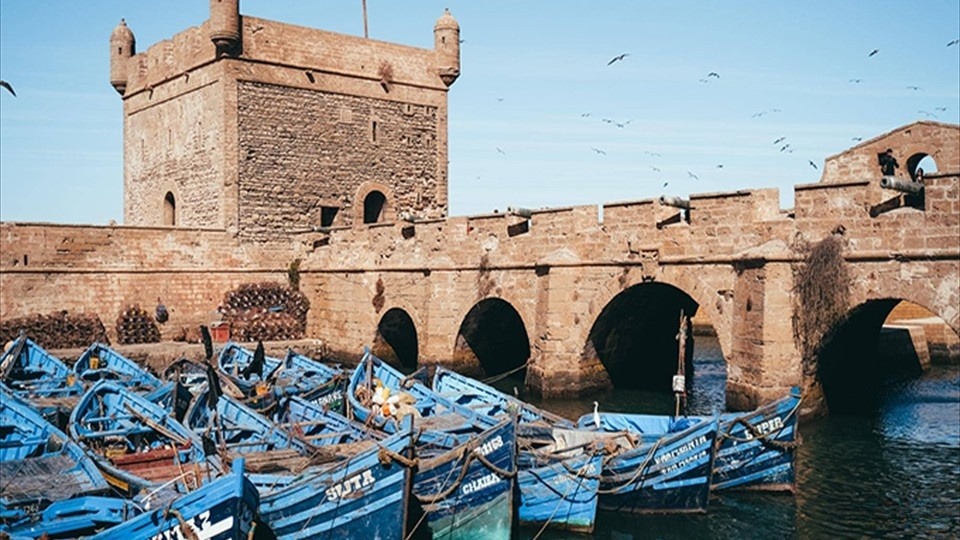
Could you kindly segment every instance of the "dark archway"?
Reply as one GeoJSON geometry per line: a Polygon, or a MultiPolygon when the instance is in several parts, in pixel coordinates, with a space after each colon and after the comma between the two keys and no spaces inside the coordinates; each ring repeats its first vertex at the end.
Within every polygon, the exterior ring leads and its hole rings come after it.
{"type": "Polygon", "coordinates": [[[416,327],[412,319],[407,312],[399,308],[392,308],[385,313],[378,324],[373,350],[374,354],[388,362],[399,367],[405,371],[414,371],[418,366],[418,343],[416,327]]]}
{"type": "MultiPolygon", "coordinates": [[[[481,372],[475,375],[488,377],[508,372],[523,367],[530,357],[530,345],[524,323],[518,312],[507,302],[498,298],[488,298],[477,303],[467,314],[461,324],[456,341],[455,358],[459,366],[468,367],[464,371],[469,371],[469,366],[479,364],[481,372]]],[[[521,375],[525,376],[525,369],[520,369],[521,375]]]]}
{"type": "MultiPolygon", "coordinates": [[[[691,319],[700,306],[683,291],[670,285],[658,283],[642,283],[626,289],[613,298],[604,308],[591,328],[585,352],[586,356],[595,355],[603,365],[614,387],[672,393],[672,377],[678,372],[679,344],[677,337],[680,326],[681,311],[691,319]]],[[[688,389],[693,377],[693,347],[692,324],[688,323],[684,362],[688,389]]]]}
{"type": "Polygon", "coordinates": [[[176,226],[176,205],[175,198],[172,192],[167,192],[164,198],[163,213],[163,224],[169,226],[176,226]]]}
{"type": "Polygon", "coordinates": [[[930,155],[923,153],[918,153],[909,157],[907,161],[907,170],[912,180],[917,181],[918,177],[917,173],[919,169],[922,169],[924,175],[937,172],[937,165],[935,160],[930,155]]]}
{"type": "Polygon", "coordinates": [[[386,202],[386,198],[384,194],[379,191],[372,191],[364,198],[364,209],[363,222],[366,224],[377,223],[382,220],[384,207],[386,202]]]}
{"type": "Polygon", "coordinates": [[[883,326],[893,309],[900,303],[900,299],[883,299],[869,301],[856,307],[824,338],[817,356],[817,372],[830,414],[870,414],[876,411],[881,398],[890,384],[919,376],[923,370],[922,362],[913,348],[910,334],[907,330],[883,326]],[[909,346],[892,355],[890,343],[905,342],[909,346]]]}

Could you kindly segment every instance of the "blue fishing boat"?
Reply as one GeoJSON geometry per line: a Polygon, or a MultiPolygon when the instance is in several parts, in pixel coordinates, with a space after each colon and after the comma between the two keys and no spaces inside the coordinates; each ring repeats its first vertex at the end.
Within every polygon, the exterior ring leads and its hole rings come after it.
{"type": "Polygon", "coordinates": [[[207,380],[206,365],[200,362],[181,357],[170,364],[164,369],[161,375],[164,380],[168,381],[177,382],[186,388],[194,395],[199,394],[205,387],[207,380]]]}
{"type": "Polygon", "coordinates": [[[434,392],[415,377],[406,377],[367,351],[352,375],[347,397],[351,414],[358,420],[389,432],[396,432],[399,418],[413,417],[418,429],[416,450],[418,465],[412,489],[422,515],[415,518],[411,534],[422,534],[425,526],[434,538],[509,538],[512,525],[514,480],[516,475],[516,422],[514,418],[499,419],[477,414],[434,392]]]}
{"type": "Polygon", "coordinates": [[[0,383],[22,399],[26,400],[48,420],[62,430],[70,413],[84,389],[72,370],[61,360],[51,354],[25,335],[21,335],[11,343],[0,358],[0,383]]]}
{"type": "Polygon", "coordinates": [[[261,494],[259,510],[261,516],[279,540],[310,538],[354,538],[396,540],[411,538],[404,532],[407,515],[409,475],[415,463],[410,459],[413,443],[412,423],[409,418],[399,425],[396,433],[380,442],[372,442],[369,447],[346,460],[325,468],[312,468],[279,488],[261,494]]]}
{"type": "MultiPolygon", "coordinates": [[[[631,415],[636,430],[628,431],[636,439],[632,449],[619,452],[605,461],[601,477],[599,508],[607,510],[641,513],[705,512],[708,503],[718,427],[718,418],[673,417],[650,415],[631,415]]],[[[582,418],[579,423],[581,428],[610,432],[624,432],[608,424],[595,425],[593,414],[582,418]]]]}
{"type": "Polygon", "coordinates": [[[55,502],[40,511],[16,509],[11,511],[0,501],[0,532],[13,539],[61,539],[86,537],[129,520],[141,513],[141,509],[132,501],[120,498],[93,496],[83,496],[55,502]]]}
{"type": "Polygon", "coordinates": [[[305,355],[297,353],[290,348],[280,368],[272,374],[271,380],[280,395],[298,395],[305,399],[337,412],[345,412],[344,392],[348,381],[348,376],[341,368],[328,366],[305,355]]]}
{"type": "Polygon", "coordinates": [[[43,535],[49,538],[72,538],[90,534],[116,524],[139,513],[134,503],[122,499],[99,496],[110,492],[108,484],[94,463],[80,447],[55,426],[49,423],[32,407],[4,389],[0,389],[0,532],[14,538],[38,538],[43,535]]]}
{"type": "Polygon", "coordinates": [[[378,440],[385,438],[384,433],[380,431],[351,420],[346,417],[323,406],[298,396],[291,396],[284,400],[278,413],[276,421],[282,428],[291,432],[316,446],[326,446],[357,442],[370,439],[378,440]]]}
{"type": "Polygon", "coordinates": [[[81,380],[87,382],[93,382],[101,380],[112,380],[123,386],[139,391],[148,391],[155,390],[162,385],[162,381],[134,361],[128,358],[103,343],[94,343],[83,352],[74,365],[74,371],[81,380]]]}
{"type": "Polygon", "coordinates": [[[93,536],[90,540],[138,540],[171,539],[239,540],[255,538],[259,529],[264,526],[257,513],[260,497],[255,487],[244,477],[243,460],[238,458],[233,464],[231,472],[166,504],[144,513],[135,518],[93,536]]]}
{"type": "Polygon", "coordinates": [[[517,517],[521,526],[549,527],[590,533],[594,527],[597,507],[600,474],[604,457],[630,447],[630,441],[618,434],[610,434],[573,429],[575,425],[569,420],[502,393],[479,381],[438,366],[433,379],[433,389],[478,413],[501,417],[516,413],[521,421],[518,429],[518,471],[517,482],[519,489],[517,517]]]}
{"type": "MultiPolygon", "coordinates": [[[[741,413],[725,413],[720,416],[718,442],[711,483],[713,490],[737,489],[779,491],[795,491],[795,463],[798,440],[797,424],[801,395],[800,387],[793,387],[787,396],[749,412],[741,413]]],[[[599,416],[604,430],[640,433],[645,416],[601,412],[599,416]]],[[[578,421],[582,425],[591,425],[594,421],[591,415],[585,415],[578,421]]]]}
{"type": "Polygon", "coordinates": [[[69,435],[81,445],[94,460],[108,482],[118,491],[129,497],[140,495],[151,497],[155,500],[164,500],[196,488],[221,474],[222,470],[219,458],[214,455],[206,456],[202,440],[168,414],[166,410],[113,381],[101,380],[85,393],[71,415],[69,426],[69,435]]]}
{"type": "Polygon", "coordinates": [[[256,351],[251,351],[232,341],[225,344],[218,357],[217,366],[220,373],[225,376],[248,397],[263,395],[269,391],[268,381],[273,373],[283,365],[283,360],[274,357],[266,356],[263,351],[263,345],[259,342],[256,351]]]}

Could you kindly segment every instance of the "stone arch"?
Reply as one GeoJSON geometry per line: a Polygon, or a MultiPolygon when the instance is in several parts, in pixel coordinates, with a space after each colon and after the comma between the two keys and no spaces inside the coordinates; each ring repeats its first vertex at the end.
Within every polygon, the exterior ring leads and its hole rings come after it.
{"type": "Polygon", "coordinates": [[[384,312],[377,325],[372,348],[373,353],[378,357],[406,371],[413,371],[417,368],[420,349],[416,324],[408,311],[400,307],[392,307],[384,312]]]}
{"type": "Polygon", "coordinates": [[[453,344],[453,367],[463,373],[474,376],[487,377],[516,370],[520,375],[525,377],[526,368],[522,368],[531,357],[531,341],[527,324],[520,312],[511,302],[497,296],[489,296],[473,303],[460,318],[460,322],[453,344]]]}
{"type": "MultiPolygon", "coordinates": [[[[620,388],[670,392],[672,376],[677,373],[680,354],[677,337],[681,311],[691,318],[700,306],[686,293],[672,285],[660,282],[643,282],[625,288],[606,303],[591,325],[584,347],[583,357],[596,358],[608,375],[611,385],[620,388]]],[[[692,341],[688,341],[687,350],[683,351],[683,360],[687,373],[692,373],[692,341]]]]}
{"type": "Polygon", "coordinates": [[[907,170],[912,180],[917,181],[918,177],[917,176],[918,169],[922,168],[925,174],[933,173],[937,171],[937,164],[934,157],[924,152],[916,152],[909,157],[906,162],[907,170]]]}
{"type": "Polygon", "coordinates": [[[354,200],[354,224],[366,224],[386,222],[395,220],[395,215],[392,190],[386,185],[378,182],[364,182],[357,190],[354,200]]]}
{"type": "Polygon", "coordinates": [[[163,202],[162,216],[161,223],[166,226],[177,226],[177,216],[176,197],[172,191],[167,191],[164,197],[163,202]]]}

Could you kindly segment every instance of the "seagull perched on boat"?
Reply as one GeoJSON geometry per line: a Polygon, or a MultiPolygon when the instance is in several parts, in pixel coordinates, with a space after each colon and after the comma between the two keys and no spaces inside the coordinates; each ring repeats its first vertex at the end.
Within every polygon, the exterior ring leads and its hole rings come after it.
{"type": "Polygon", "coordinates": [[[599,429],[601,428],[601,421],[599,413],[599,406],[597,400],[592,403],[594,404],[593,419],[596,428],[599,429]]]}

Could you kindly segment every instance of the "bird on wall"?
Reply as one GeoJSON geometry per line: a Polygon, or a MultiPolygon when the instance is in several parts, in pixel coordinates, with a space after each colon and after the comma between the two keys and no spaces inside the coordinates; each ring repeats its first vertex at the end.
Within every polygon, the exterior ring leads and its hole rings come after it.
{"type": "Polygon", "coordinates": [[[0,81],[0,85],[13,95],[16,98],[16,94],[12,86],[7,81],[1,80],[0,81]]]}
{"type": "Polygon", "coordinates": [[[626,57],[630,55],[630,53],[623,53],[619,55],[612,58],[607,64],[608,66],[614,64],[615,62],[624,60],[626,57]]]}
{"type": "Polygon", "coordinates": [[[593,419],[596,429],[601,429],[601,421],[599,413],[599,406],[597,401],[594,401],[593,419]]]}

